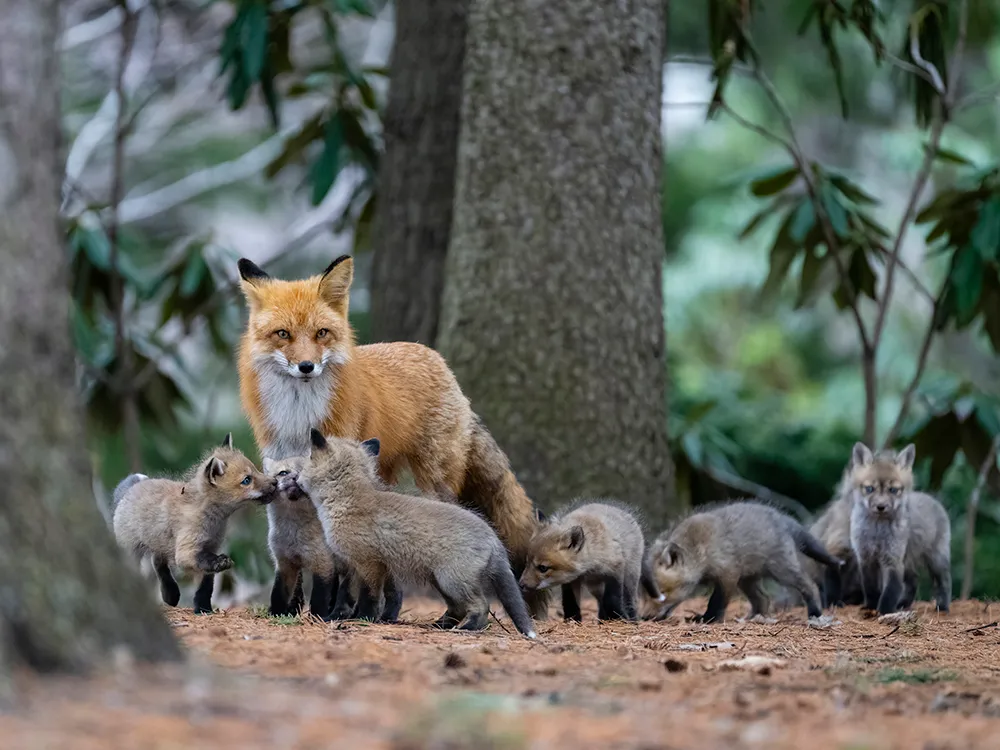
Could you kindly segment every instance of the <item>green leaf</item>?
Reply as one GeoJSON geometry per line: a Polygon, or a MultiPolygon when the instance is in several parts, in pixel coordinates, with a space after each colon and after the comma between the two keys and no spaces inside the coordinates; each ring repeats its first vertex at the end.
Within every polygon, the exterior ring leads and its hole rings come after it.
{"type": "Polygon", "coordinates": [[[276,158],[265,167],[264,174],[268,179],[272,179],[286,166],[301,155],[304,150],[314,141],[324,136],[324,129],[320,114],[304,122],[297,132],[290,136],[285,140],[283,148],[276,158]]]}
{"type": "Polygon", "coordinates": [[[970,246],[965,245],[956,253],[950,278],[951,287],[954,292],[954,299],[956,322],[958,328],[964,327],[975,317],[983,283],[983,266],[982,261],[975,249],[970,246]]]}
{"type": "Polygon", "coordinates": [[[790,239],[796,244],[801,244],[815,224],[815,213],[811,201],[807,199],[803,199],[796,210],[793,217],[789,232],[790,239]]]}
{"type": "Polygon", "coordinates": [[[813,299],[824,263],[829,256],[820,257],[815,249],[808,249],[805,255],[801,271],[799,292],[795,305],[796,309],[801,309],[813,299]]]}
{"type": "MultiPolygon", "coordinates": [[[[975,167],[976,165],[969,159],[954,151],[939,146],[935,154],[935,158],[943,161],[965,166],[975,167]]],[[[929,148],[929,144],[924,144],[923,147],[926,154],[929,148]]]]}
{"type": "Polygon", "coordinates": [[[982,296],[980,304],[984,320],[984,328],[995,353],[1000,353],[1000,279],[996,268],[988,268],[985,273],[982,296]]]}
{"type": "Polygon", "coordinates": [[[756,231],[762,222],[773,215],[776,206],[772,203],[754,214],[738,235],[738,239],[744,240],[756,231]]]}
{"type": "Polygon", "coordinates": [[[796,212],[790,210],[778,231],[770,253],[769,273],[758,295],[761,300],[771,300],[780,289],[790,267],[798,253],[798,249],[790,236],[790,227],[796,212]]]}
{"type": "Polygon", "coordinates": [[[322,202],[332,186],[342,167],[340,155],[344,142],[342,122],[340,116],[334,116],[327,122],[324,138],[324,147],[319,159],[313,166],[311,173],[313,187],[312,196],[312,205],[317,205],[322,202]]]}
{"type": "Polygon", "coordinates": [[[259,80],[267,52],[269,23],[267,8],[262,0],[257,0],[243,10],[244,20],[242,31],[243,46],[242,44],[244,73],[251,82],[259,80]]]}
{"type": "Polygon", "coordinates": [[[874,205],[879,202],[860,187],[843,175],[835,174],[829,174],[829,180],[838,191],[850,200],[859,205],[874,205]]]}
{"type": "Polygon", "coordinates": [[[981,258],[985,261],[1000,259],[1000,196],[995,195],[984,203],[980,211],[979,218],[972,230],[970,236],[970,241],[973,247],[978,251],[981,258]]]}
{"type": "Polygon", "coordinates": [[[821,197],[824,208],[829,218],[834,231],[838,237],[843,238],[847,236],[849,231],[847,213],[844,208],[837,199],[835,193],[828,185],[828,183],[823,183],[821,190],[821,197]]]}
{"type": "Polygon", "coordinates": [[[77,241],[90,263],[95,267],[103,271],[108,271],[111,267],[111,250],[109,241],[103,229],[96,228],[80,227],[76,233],[77,241]]]}
{"type": "Polygon", "coordinates": [[[974,397],[976,419],[986,432],[992,437],[1000,435],[1000,411],[995,400],[989,398],[982,395],[978,395],[974,397]]]}
{"type": "Polygon", "coordinates": [[[799,172],[797,167],[787,167],[774,172],[769,175],[756,180],[751,183],[750,188],[753,195],[760,197],[770,196],[780,192],[792,184],[798,176],[799,172]]]}
{"type": "Polygon", "coordinates": [[[186,265],[179,284],[179,292],[181,296],[186,298],[191,296],[198,288],[201,283],[204,274],[209,271],[202,256],[198,249],[193,249],[186,265]]]}

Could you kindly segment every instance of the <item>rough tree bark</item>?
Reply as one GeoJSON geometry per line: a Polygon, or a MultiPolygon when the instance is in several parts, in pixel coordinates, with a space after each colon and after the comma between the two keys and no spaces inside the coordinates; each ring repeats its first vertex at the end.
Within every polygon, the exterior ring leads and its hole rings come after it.
{"type": "Polygon", "coordinates": [[[460,122],[461,90],[468,0],[413,0],[396,4],[396,34],[390,67],[389,99],[384,123],[385,153],[381,163],[373,244],[375,251],[372,273],[372,336],[377,341],[410,340],[433,346],[437,335],[445,263],[452,221],[455,172],[460,122]]]}
{"type": "Polygon", "coordinates": [[[448,259],[439,344],[473,404],[509,455],[528,492],[545,508],[579,495],[616,497],[641,507],[652,525],[661,524],[670,509],[672,470],[666,438],[665,338],[662,295],[661,154],[660,126],[664,8],[662,0],[632,0],[616,3],[599,0],[476,0],[469,15],[454,222],[448,259]]]}
{"type": "Polygon", "coordinates": [[[0,164],[0,248],[4,262],[0,280],[0,474],[4,479],[0,515],[0,674],[19,664],[41,670],[84,669],[98,664],[113,648],[124,647],[140,660],[179,658],[179,647],[139,577],[126,568],[91,494],[90,469],[84,440],[82,412],[75,387],[75,360],[69,332],[67,261],[58,220],[60,178],[57,33],[59,0],[0,0],[0,164]]]}

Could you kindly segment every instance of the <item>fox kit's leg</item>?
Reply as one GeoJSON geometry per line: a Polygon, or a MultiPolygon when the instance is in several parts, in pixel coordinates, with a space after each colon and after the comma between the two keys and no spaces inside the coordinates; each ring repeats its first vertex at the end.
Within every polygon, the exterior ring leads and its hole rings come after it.
{"type": "Polygon", "coordinates": [[[625,608],[625,614],[626,618],[632,621],[638,621],[638,591],[639,585],[640,571],[637,567],[635,570],[627,569],[623,579],[623,601],[625,608]]]}
{"type": "Polygon", "coordinates": [[[485,596],[481,594],[468,608],[468,614],[463,623],[458,626],[459,629],[464,630],[477,631],[485,629],[488,625],[489,611],[489,603],[485,596]]]}
{"type": "Polygon", "coordinates": [[[361,586],[356,615],[359,619],[374,621],[378,619],[385,581],[388,575],[385,567],[377,563],[371,563],[356,569],[361,581],[361,586]]]}
{"type": "Polygon", "coordinates": [[[387,623],[395,623],[398,619],[402,604],[402,592],[396,581],[391,575],[386,578],[384,589],[384,606],[379,621],[387,623]]]}
{"type": "Polygon", "coordinates": [[[573,620],[577,622],[582,622],[582,616],[580,605],[581,581],[578,579],[568,584],[563,584],[561,587],[564,620],[573,620]]]}
{"type": "Polygon", "coordinates": [[[877,608],[881,591],[882,576],[880,566],[878,561],[874,559],[868,560],[859,560],[859,564],[863,595],[864,600],[863,607],[869,610],[874,610],[877,608]]]}
{"type": "Polygon", "coordinates": [[[933,587],[936,606],[939,611],[948,612],[950,608],[952,585],[950,562],[947,554],[934,553],[930,556],[928,563],[933,587]]]}
{"type": "Polygon", "coordinates": [[[622,580],[618,576],[612,575],[604,577],[604,591],[599,603],[599,611],[598,616],[599,620],[618,619],[627,619],[626,606],[624,601],[623,586],[622,580]]]}
{"type": "Polygon", "coordinates": [[[278,558],[277,567],[271,593],[269,615],[274,616],[293,614],[298,613],[298,607],[295,607],[294,594],[298,593],[301,606],[301,568],[286,558],[278,558]]]}
{"type": "Polygon", "coordinates": [[[310,597],[310,614],[326,621],[330,620],[331,601],[334,595],[334,588],[337,584],[336,574],[314,572],[312,576],[312,591],[310,597]]]}
{"type": "Polygon", "coordinates": [[[696,621],[700,621],[705,623],[724,622],[726,608],[736,586],[732,581],[719,580],[714,582],[714,589],[709,599],[705,613],[697,618],[696,621]]]}
{"type": "Polygon", "coordinates": [[[762,587],[760,578],[756,577],[750,577],[739,580],[738,586],[750,602],[751,608],[747,618],[751,618],[757,615],[768,616],[770,609],[770,602],[762,587]]]}
{"type": "Polygon", "coordinates": [[[431,581],[433,586],[443,598],[447,606],[445,613],[434,623],[434,627],[447,629],[456,627],[465,617],[468,611],[467,603],[463,601],[462,596],[456,596],[447,582],[439,581],[435,575],[431,581]]]}
{"type": "Polygon", "coordinates": [[[154,570],[159,580],[161,597],[164,603],[172,607],[176,607],[180,599],[180,590],[178,585],[172,574],[168,563],[165,558],[158,556],[153,556],[153,563],[154,570]]]}
{"type": "MultiPolygon", "coordinates": [[[[798,592],[802,597],[807,609],[808,617],[817,617],[822,615],[816,583],[797,566],[783,567],[772,569],[773,577],[781,584],[798,592]]],[[[793,559],[797,564],[797,559],[793,559]]]]}
{"type": "Polygon", "coordinates": [[[208,573],[203,576],[194,596],[194,610],[195,614],[210,614],[213,612],[212,603],[212,598],[214,587],[214,574],[208,573]]]}
{"type": "Polygon", "coordinates": [[[882,565],[882,589],[877,606],[878,614],[883,615],[897,611],[900,600],[903,595],[903,565],[901,561],[882,565]]]}
{"type": "Polygon", "coordinates": [[[206,549],[202,549],[197,552],[195,556],[195,567],[205,573],[220,573],[233,567],[233,561],[229,556],[224,554],[217,554],[213,551],[206,549]]]}
{"type": "Polygon", "coordinates": [[[358,583],[356,579],[356,575],[352,569],[345,567],[340,574],[340,584],[338,588],[336,599],[331,614],[331,619],[337,620],[348,619],[353,616],[357,604],[353,590],[358,583]]]}
{"type": "Polygon", "coordinates": [[[827,565],[824,574],[824,599],[823,604],[828,607],[843,606],[844,602],[842,596],[842,576],[841,571],[827,565]]]}
{"type": "Polygon", "coordinates": [[[909,609],[915,601],[918,584],[917,576],[916,572],[906,569],[903,574],[903,592],[899,604],[899,610],[909,609]]]}

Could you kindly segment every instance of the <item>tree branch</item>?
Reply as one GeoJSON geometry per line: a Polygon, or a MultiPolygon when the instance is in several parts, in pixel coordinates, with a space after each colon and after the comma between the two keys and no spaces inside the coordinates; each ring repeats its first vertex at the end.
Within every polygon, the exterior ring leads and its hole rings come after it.
{"type": "Polygon", "coordinates": [[[974,570],[974,547],[976,523],[981,494],[989,474],[996,461],[997,453],[1000,448],[1000,435],[996,435],[992,443],[986,457],[981,466],[979,472],[977,482],[970,496],[967,507],[963,581],[961,591],[961,599],[965,600],[970,599],[974,570]]]}
{"type": "Polygon", "coordinates": [[[918,66],[925,71],[926,75],[925,77],[931,84],[940,97],[944,97],[946,93],[946,85],[936,67],[931,63],[925,60],[922,56],[919,49],[918,28],[916,24],[911,22],[909,32],[911,57],[918,66]]]}
{"type": "Polygon", "coordinates": [[[812,520],[812,516],[808,509],[800,502],[745,478],[711,467],[705,467],[704,472],[715,481],[721,484],[783,508],[796,517],[803,523],[808,523],[812,520]]]}

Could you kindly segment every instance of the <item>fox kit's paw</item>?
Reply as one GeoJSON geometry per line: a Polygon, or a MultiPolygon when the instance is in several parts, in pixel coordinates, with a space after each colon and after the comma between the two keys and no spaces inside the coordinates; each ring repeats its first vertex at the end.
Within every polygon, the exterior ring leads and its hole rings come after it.
{"type": "Polygon", "coordinates": [[[205,572],[214,573],[220,573],[233,567],[234,564],[232,559],[228,555],[222,554],[224,555],[217,555],[213,560],[209,561],[205,572]]]}

